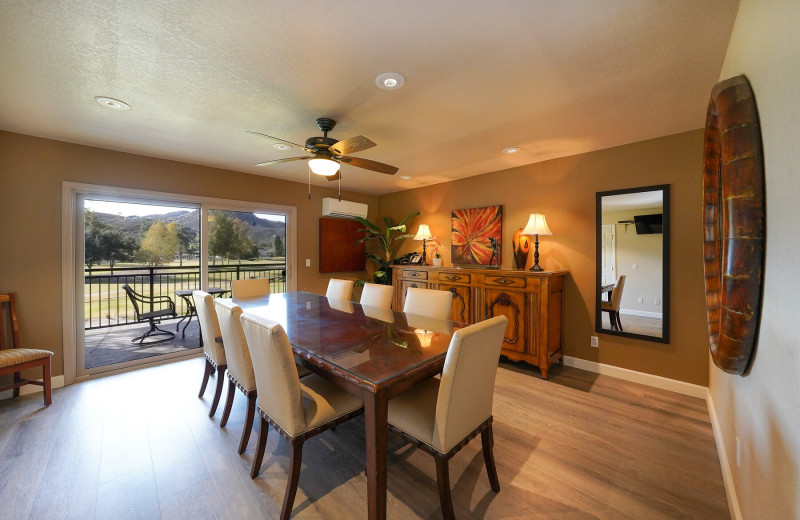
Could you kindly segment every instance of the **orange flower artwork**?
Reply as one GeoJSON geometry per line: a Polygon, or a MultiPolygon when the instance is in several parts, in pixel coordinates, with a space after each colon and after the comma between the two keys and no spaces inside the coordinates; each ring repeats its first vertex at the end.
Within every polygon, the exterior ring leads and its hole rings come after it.
{"type": "Polygon", "coordinates": [[[463,209],[452,211],[451,224],[451,260],[453,264],[470,264],[491,265],[501,265],[502,205],[478,208],[463,209]],[[493,247],[491,237],[496,243],[496,255],[492,260],[493,247]]]}

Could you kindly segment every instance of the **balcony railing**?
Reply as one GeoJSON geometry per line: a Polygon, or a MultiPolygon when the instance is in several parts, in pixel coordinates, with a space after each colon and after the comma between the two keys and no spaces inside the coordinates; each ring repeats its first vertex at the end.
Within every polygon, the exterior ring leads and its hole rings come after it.
{"type": "MultiPolygon", "coordinates": [[[[144,295],[169,296],[175,303],[178,316],[187,313],[186,303],[175,295],[175,290],[194,290],[200,288],[200,271],[198,266],[183,267],[163,266],[154,267],[128,267],[111,269],[104,267],[85,269],[84,287],[85,317],[85,330],[123,325],[135,322],[133,307],[121,285],[128,284],[137,292],[144,295]]],[[[273,293],[285,292],[286,285],[285,278],[286,269],[285,264],[271,264],[220,265],[208,267],[209,287],[218,288],[229,291],[231,280],[255,278],[269,278],[270,288],[273,293]]],[[[146,313],[150,309],[142,309],[146,313]]]]}

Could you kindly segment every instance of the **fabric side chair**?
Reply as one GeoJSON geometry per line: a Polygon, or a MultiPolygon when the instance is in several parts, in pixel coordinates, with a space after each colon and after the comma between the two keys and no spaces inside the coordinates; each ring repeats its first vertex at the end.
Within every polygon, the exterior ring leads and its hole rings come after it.
{"type": "Polygon", "coordinates": [[[218,406],[223,385],[223,376],[227,367],[227,363],[218,320],[213,301],[213,297],[206,291],[193,291],[192,295],[198,318],[206,361],[205,370],[198,398],[203,396],[211,373],[216,370],[216,388],[209,413],[209,417],[213,417],[218,406]]]}
{"type": "Polygon", "coordinates": [[[230,301],[214,300],[214,304],[218,318],[227,362],[227,371],[229,382],[227,397],[220,423],[220,427],[225,427],[229,417],[234,399],[236,386],[240,389],[247,399],[247,407],[245,420],[238,450],[239,455],[244,452],[248,443],[254,420],[257,393],[251,358],[240,320],[243,309],[230,301]]]}
{"type": "Polygon", "coordinates": [[[298,484],[301,465],[303,444],[308,439],[363,413],[363,401],[315,374],[299,379],[291,347],[282,325],[244,311],[241,317],[242,326],[250,349],[259,397],[257,411],[260,417],[258,442],[250,476],[255,479],[260,472],[270,424],[290,445],[290,468],[280,518],[288,519],[291,514],[298,484]]]}
{"type": "Polygon", "coordinates": [[[252,298],[268,296],[270,293],[270,282],[268,278],[252,278],[254,279],[231,280],[232,298],[252,298]]]}
{"type": "Polygon", "coordinates": [[[13,293],[8,294],[0,294],[0,375],[13,374],[13,382],[9,385],[0,387],[0,392],[13,389],[12,397],[19,397],[20,387],[29,384],[42,386],[44,393],[44,406],[52,405],[51,368],[51,358],[54,354],[50,351],[37,349],[21,348],[16,309],[15,297],[13,293]],[[22,378],[20,371],[41,366],[43,375],[41,382],[22,378]],[[7,334],[6,318],[10,323],[10,328],[7,334]],[[11,345],[7,345],[7,335],[11,340],[11,345]]]}
{"type": "Polygon", "coordinates": [[[612,291],[610,301],[605,301],[601,302],[601,311],[609,313],[610,323],[612,329],[623,331],[619,313],[621,304],[621,299],[626,279],[626,275],[620,275],[612,291]]]}
{"type": "Polygon", "coordinates": [[[367,306],[385,309],[390,309],[394,295],[394,288],[390,285],[386,285],[370,283],[365,283],[362,290],[360,302],[362,306],[367,306]]]}
{"type": "Polygon", "coordinates": [[[326,297],[329,299],[344,300],[351,300],[354,283],[354,280],[346,280],[331,278],[329,281],[328,287],[326,293],[326,297]]]}
{"type": "Polygon", "coordinates": [[[447,354],[441,379],[431,378],[389,400],[388,415],[389,428],[433,456],[436,462],[437,478],[440,502],[444,518],[449,520],[454,518],[449,479],[449,459],[477,435],[481,435],[484,460],[492,490],[498,492],[500,488],[493,455],[492,410],[493,395],[498,361],[508,320],[505,316],[498,316],[454,332],[447,354]]]}
{"type": "Polygon", "coordinates": [[[403,311],[407,313],[421,315],[444,320],[449,319],[451,315],[451,311],[453,294],[449,291],[415,288],[412,287],[407,290],[403,311]]]}

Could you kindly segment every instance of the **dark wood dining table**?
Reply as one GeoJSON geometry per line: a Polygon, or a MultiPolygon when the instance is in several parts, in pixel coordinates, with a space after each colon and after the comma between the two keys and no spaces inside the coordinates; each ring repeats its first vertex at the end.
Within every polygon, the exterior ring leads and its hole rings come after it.
{"type": "Polygon", "coordinates": [[[294,353],[309,369],[364,400],[366,438],[366,470],[368,485],[368,519],[386,519],[387,467],[387,423],[389,398],[441,372],[453,332],[466,324],[364,306],[354,302],[334,300],[308,292],[291,292],[250,299],[231,299],[244,310],[281,323],[286,331],[294,353]]]}

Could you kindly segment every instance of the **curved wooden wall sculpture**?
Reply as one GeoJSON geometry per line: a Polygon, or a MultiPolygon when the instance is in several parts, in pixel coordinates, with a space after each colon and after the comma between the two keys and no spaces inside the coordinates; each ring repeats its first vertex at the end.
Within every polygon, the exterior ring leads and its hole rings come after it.
{"type": "Polygon", "coordinates": [[[765,245],[764,165],[758,112],[752,90],[747,79],[741,75],[718,83],[712,91],[707,113],[704,154],[704,255],[705,287],[710,349],[715,364],[725,372],[742,375],[748,368],[754,351],[760,315],[765,245]]]}

